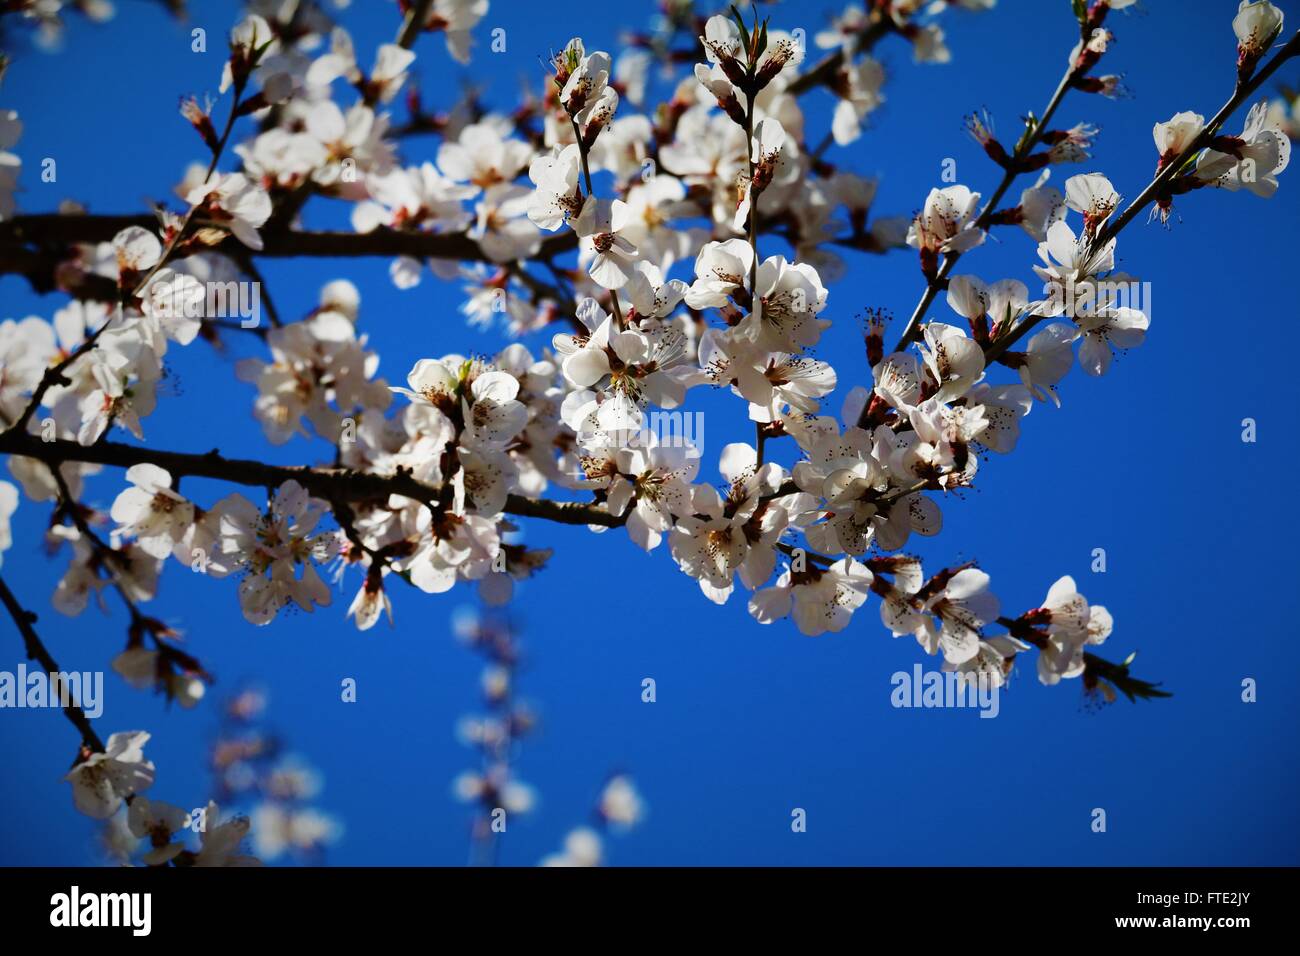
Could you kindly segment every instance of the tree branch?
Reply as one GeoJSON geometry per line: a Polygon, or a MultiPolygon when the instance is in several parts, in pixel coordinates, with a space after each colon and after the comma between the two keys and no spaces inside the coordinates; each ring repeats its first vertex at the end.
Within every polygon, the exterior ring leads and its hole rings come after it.
{"type": "MultiPolygon", "coordinates": [[[[476,242],[463,233],[405,232],[381,228],[371,232],[266,230],[261,233],[265,248],[259,251],[249,250],[232,237],[210,249],[225,253],[237,260],[246,256],[278,258],[299,256],[345,258],[373,256],[410,256],[414,258],[491,262],[476,242]]],[[[152,215],[107,215],[46,213],[19,216],[0,224],[0,244],[46,246],[53,244],[93,243],[110,241],[118,232],[132,225],[157,230],[158,220],[152,215]]],[[[543,240],[538,256],[551,256],[577,248],[577,236],[566,231],[543,240]]],[[[4,263],[12,250],[0,251],[0,271],[20,271],[5,268],[4,263]]]]}
{"type": "Polygon", "coordinates": [[[1300,30],[1246,83],[1239,83],[1227,102],[1176,159],[1167,164],[1153,180],[1123,212],[1105,225],[1099,233],[1096,242],[1098,246],[1103,245],[1118,234],[1144,207],[1157,198],[1165,185],[1176,176],[1189,159],[1209,144],[1223,124],[1244,101],[1253,95],[1264,82],[1275,73],[1286,60],[1300,53],[1300,30]]]}
{"type": "MultiPolygon", "coordinates": [[[[252,487],[274,488],[293,479],[314,495],[330,501],[384,500],[394,493],[438,508],[441,487],[416,480],[407,470],[388,476],[344,468],[301,466],[281,466],[253,460],[225,458],[216,451],[200,454],[164,451],[107,441],[88,446],[66,440],[43,441],[38,436],[12,431],[0,436],[0,453],[33,458],[54,466],[70,461],[109,465],[126,468],[139,463],[153,463],[177,477],[185,475],[210,478],[252,487]]],[[[529,498],[514,494],[508,496],[505,513],[528,517],[534,517],[565,524],[619,527],[625,520],[596,505],[529,498]]]]}

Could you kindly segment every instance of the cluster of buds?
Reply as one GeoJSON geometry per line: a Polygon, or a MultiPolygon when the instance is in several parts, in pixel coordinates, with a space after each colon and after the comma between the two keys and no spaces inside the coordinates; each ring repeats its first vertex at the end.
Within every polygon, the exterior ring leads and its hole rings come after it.
{"type": "MultiPolygon", "coordinates": [[[[731,21],[721,17],[711,17],[706,27],[706,35],[701,39],[711,60],[719,66],[727,81],[747,97],[750,102],[776,78],[787,66],[798,65],[804,53],[794,38],[782,37],[769,43],[768,19],[759,20],[756,12],[752,27],[747,27],[739,11],[733,6],[731,21]]],[[[728,98],[715,92],[721,105],[728,98]]]]}
{"type": "Polygon", "coordinates": [[[478,807],[471,833],[477,863],[486,863],[495,850],[497,835],[506,832],[510,815],[529,812],[535,802],[533,788],[515,779],[510,762],[516,744],[536,728],[536,716],[529,707],[516,699],[514,692],[515,675],[521,657],[516,636],[509,623],[502,619],[481,617],[472,613],[455,619],[456,636],[486,659],[481,681],[482,694],[487,713],[463,717],[457,728],[460,740],[480,753],[481,769],[460,774],[452,785],[457,798],[478,807]]]}
{"type": "Polygon", "coordinates": [[[319,772],[287,749],[282,738],[271,729],[265,718],[269,698],[263,690],[251,686],[242,688],[223,705],[221,726],[209,754],[209,766],[214,779],[213,803],[246,815],[256,857],[269,862],[285,856],[312,865],[322,865],[326,848],[342,834],[340,822],[318,809],[312,802],[324,786],[319,772]]]}
{"type": "Polygon", "coordinates": [[[584,151],[590,150],[602,130],[611,122],[619,104],[619,95],[609,81],[612,64],[609,54],[600,50],[587,55],[581,38],[572,38],[560,53],[552,57],[552,66],[555,72],[553,80],[558,92],[559,104],[579,132],[584,151]]]}
{"type": "Polygon", "coordinates": [[[269,25],[262,17],[254,15],[247,18],[234,28],[230,40],[230,56],[224,68],[220,88],[222,92],[233,86],[238,96],[247,85],[251,75],[260,64],[263,57],[275,41],[275,36],[269,25]]]}
{"type": "Polygon", "coordinates": [[[1116,75],[1090,77],[1084,75],[1096,65],[1114,37],[1102,25],[1109,11],[1127,8],[1133,5],[1137,0],[1096,0],[1089,6],[1085,0],[1072,0],[1074,13],[1080,25],[1081,40],[1071,53],[1072,70],[1071,85],[1082,92],[1099,93],[1109,98],[1115,98],[1125,93],[1120,77],[1116,75]]]}
{"type": "Polygon", "coordinates": [[[153,689],[186,708],[192,707],[205,695],[205,683],[212,683],[212,677],[195,657],[175,645],[181,634],[158,619],[141,613],[135,613],[129,627],[126,649],[114,659],[112,666],[130,685],[139,689],[153,689]]]}

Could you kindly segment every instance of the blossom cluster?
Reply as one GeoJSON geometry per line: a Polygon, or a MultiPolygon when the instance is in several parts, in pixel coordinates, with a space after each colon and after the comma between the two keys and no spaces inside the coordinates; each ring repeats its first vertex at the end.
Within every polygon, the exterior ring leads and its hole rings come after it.
{"type": "MultiPolygon", "coordinates": [[[[13,484],[0,481],[0,554],[12,544],[8,523],[21,498],[54,504],[47,543],[69,556],[53,605],[74,616],[112,589],[131,609],[128,644],[113,666],[129,683],[193,706],[210,677],[160,620],[143,612],[170,560],[218,579],[233,577],[244,618],[257,625],[332,604],[333,583],[357,588],[346,613],[362,631],[394,615],[393,583],[436,594],[473,581],[486,604],[502,605],[552,554],[523,544],[518,514],[625,531],[643,551],[663,550],[709,601],[724,605],[742,588],[750,615],[762,625],[788,617],[807,636],[842,631],[868,605],[894,636],[911,635],[947,668],[1007,679],[1017,654],[1036,649],[1038,679],[1149,694],[1152,688],[1091,652],[1111,634],[1111,617],[1061,577],[1040,606],[1010,617],[973,562],[926,572],[908,544],[942,531],[944,507],[996,456],[1013,453],[1031,410],[1062,402],[1061,383],[1074,366],[1099,377],[1146,337],[1152,319],[1135,277],[1116,269],[1118,234],[1144,205],[1168,223],[1176,198],[1207,187],[1272,196],[1288,163],[1294,120],[1264,100],[1251,108],[1237,136],[1190,110],[1154,125],[1155,179],[1130,205],[1100,171],[1051,178],[1052,167],[1087,162],[1098,127],[1049,125],[1064,93],[1119,95],[1118,76],[1094,72],[1114,45],[1106,15],[1130,0],[1101,0],[1078,10],[1080,33],[1053,105],[1005,147],[982,112],[966,125],[1004,178],[990,195],[957,183],[930,190],[915,216],[874,216],[875,182],[828,163],[826,150],[856,143],[885,99],[885,70],[870,50],[886,34],[904,38],[919,63],[949,60],[937,5],[910,2],[848,7],[805,51],[802,31],[773,30],[759,16],[674,14],[616,57],[571,38],[518,110],[491,111],[471,95],[445,114],[429,113],[410,81],[416,58],[406,37],[359,60],[350,35],[317,5],[256,2],[234,28],[216,88],[232,101],[224,134],[209,101],[184,100],[181,111],[211,156],[179,172],[178,205],[102,240],[69,240],[47,278],[74,300],[52,315],[0,322],[0,420],[13,484]],[[142,443],[176,347],[223,340],[210,291],[253,277],[258,253],[336,237],[303,230],[297,213],[314,196],[348,202],[355,243],[383,243],[393,284],[411,290],[429,274],[461,286],[470,323],[499,323],[516,338],[546,329],[550,341],[511,344],[492,355],[431,354],[391,386],[363,323],[360,291],[346,278],[324,284],[316,307],[300,320],[254,329],[261,352],[237,363],[238,377],[256,389],[251,411],[272,445],[323,438],[335,451],[329,464],[249,473],[218,456],[136,454],[107,513],[81,503],[88,483],[122,447],[108,440],[120,428],[142,443]],[[848,269],[841,250],[916,256],[926,293],[892,349],[884,311],[871,312],[863,335],[868,368],[837,369],[816,351],[832,321],[844,321],[831,289],[848,269]],[[647,428],[658,414],[689,409],[692,389],[726,390],[756,438],[722,447],[713,483],[697,444],[647,428]],[[987,280],[957,265],[999,226],[1019,225],[1037,247],[1020,275],[987,280]],[[682,36],[692,39],[692,65],[655,104],[655,58],[682,36]],[[237,492],[203,504],[180,489],[187,473],[272,489],[266,500],[237,492]],[[834,97],[830,128],[819,142],[801,98],[818,88],[834,97]],[[433,157],[407,163],[403,137],[419,131],[441,139],[433,157]],[[256,120],[253,135],[232,147],[239,169],[217,170],[239,118],[256,120]],[[1037,175],[1010,206],[997,207],[1019,176],[1037,175]],[[393,120],[403,90],[408,123],[393,120]]],[[[140,733],[114,735],[100,752],[89,748],[70,776],[80,809],[106,817],[128,799],[160,862],[176,858],[172,809],[137,796],[153,780],[140,733]]],[[[510,694],[515,645],[474,631],[491,661],[483,688],[494,715],[461,727],[486,760],[455,789],[486,807],[525,811],[532,797],[497,757],[529,724],[510,694]]],[[[1236,19],[1238,89],[1247,90],[1282,28],[1282,13],[1266,0],[1243,0],[1236,19]]],[[[448,52],[463,63],[487,0],[438,0],[413,32],[444,31],[448,52]]],[[[0,225],[14,218],[21,120],[0,110],[0,225]]],[[[607,819],[630,823],[640,815],[626,782],[606,787],[607,819]]],[[[580,833],[557,861],[598,860],[598,837],[580,833]]],[[[93,218],[68,204],[68,221],[93,218]]]]}

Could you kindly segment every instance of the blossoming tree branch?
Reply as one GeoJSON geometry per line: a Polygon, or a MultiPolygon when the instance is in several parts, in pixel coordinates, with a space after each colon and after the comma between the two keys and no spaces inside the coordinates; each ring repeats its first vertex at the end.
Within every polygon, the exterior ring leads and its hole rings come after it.
{"type": "MultiPolygon", "coordinates": [[[[215,100],[182,102],[205,158],[186,169],[169,205],[102,216],[68,204],[53,213],[15,210],[20,117],[0,111],[0,269],[69,300],[52,314],[0,324],[0,447],[14,482],[0,482],[0,550],[12,546],[8,520],[17,507],[49,509],[48,541],[67,562],[52,605],[72,617],[111,597],[129,611],[128,635],[114,667],[127,682],[193,705],[210,675],[150,609],[165,571],[201,571],[258,626],[292,605],[308,613],[333,603],[322,569],[355,593],[345,613],[363,631],[419,595],[475,586],[489,605],[509,601],[514,581],[543,570],[551,551],[513,543],[519,520],[584,525],[607,536],[596,547],[659,550],[713,602],[743,601],[758,625],[789,616],[805,635],[840,632],[861,612],[954,670],[1000,686],[1025,654],[1047,686],[1074,679],[1103,699],[1166,696],[1099,650],[1112,634],[1112,617],[1061,576],[1036,608],[1005,610],[976,562],[926,569],[907,549],[913,535],[939,535],[946,499],[977,481],[980,462],[1015,451],[1034,405],[1057,402],[1068,372],[1105,376],[1115,352],[1142,344],[1150,317],[1125,297],[1135,279],[1115,269],[1118,235],[1138,218],[1167,218],[1207,187],[1271,196],[1289,159],[1288,118],[1261,98],[1261,88],[1300,47],[1268,0],[1245,0],[1224,32],[1224,103],[1196,105],[1154,126],[1154,174],[1149,182],[1115,184],[1098,171],[1048,178],[1051,167],[1086,165],[1097,128],[1086,120],[1123,91],[1117,74],[1105,72],[1123,0],[1060,3],[1061,76],[1011,140],[998,140],[986,114],[970,115],[967,127],[991,160],[988,185],[933,188],[911,218],[874,215],[875,182],[854,173],[867,119],[886,97],[877,44],[906,43],[919,63],[945,63],[945,8],[991,9],[995,0],[879,0],[852,6],[811,39],[752,8],[705,16],[687,3],[669,3],[653,31],[632,35],[617,57],[568,39],[518,103],[497,111],[472,95],[427,105],[415,90],[416,46],[441,32],[448,56],[467,63],[487,0],[400,0],[392,41],[363,56],[320,4],[255,2],[232,30],[215,100]],[[429,355],[391,387],[366,336],[358,289],[345,277],[323,282],[318,307],[300,321],[278,314],[257,265],[268,258],[384,256],[400,289],[435,280],[459,284],[470,323],[504,322],[515,336],[549,329],[551,346],[533,351],[516,342],[494,356],[429,355]],[[181,351],[245,334],[260,355],[238,363],[266,441],[278,446],[315,436],[336,446],[333,460],[283,467],[199,447],[159,449],[147,437],[161,377],[181,351]],[[834,303],[846,249],[915,261],[919,298],[899,329],[873,311],[864,328],[865,362],[829,363],[814,354],[825,329],[848,312],[834,303]],[[658,411],[689,409],[695,389],[726,389],[755,440],[722,447],[714,482],[698,448],[646,428],[658,411]],[[1020,229],[1029,239],[1022,273],[988,282],[970,271],[989,233],[1020,229]],[[213,291],[260,283],[268,325],[213,314],[213,291]],[[325,196],[351,204],[352,232],[302,229],[301,210],[325,196]],[[190,475],[229,483],[221,500],[192,500],[181,488],[190,475]],[[833,102],[830,129],[813,128],[803,109],[814,96],[833,102]],[[106,514],[84,503],[92,481],[114,497],[106,514]],[[650,77],[671,74],[668,97],[653,102],[650,77]],[[838,411],[823,401],[841,383],[852,387],[838,411]]],[[[82,745],[69,776],[78,809],[105,818],[130,801],[133,831],[153,839],[155,863],[240,862],[238,820],[208,834],[199,854],[169,850],[178,818],[136,795],[155,781],[142,730],[103,736],[75,704],[67,712],[82,745]]],[[[30,658],[55,673],[32,607],[0,580],[0,594],[30,658]]],[[[40,19],[60,4],[18,2],[6,8],[40,19]]]]}

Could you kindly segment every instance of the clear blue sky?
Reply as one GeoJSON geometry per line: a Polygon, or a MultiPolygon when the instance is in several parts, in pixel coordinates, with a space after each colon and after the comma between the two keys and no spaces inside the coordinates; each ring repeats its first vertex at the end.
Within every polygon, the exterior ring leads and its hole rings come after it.
{"type": "MultiPolygon", "coordinates": [[[[715,608],[660,550],[647,556],[622,536],[526,521],[527,542],[556,549],[548,569],[517,592],[528,662],[518,688],[542,713],[542,730],[523,747],[518,772],[540,791],[538,810],[510,826],[501,861],[532,865],[584,819],[606,773],[620,768],[634,775],[651,810],[643,826],[611,845],[614,864],[1294,864],[1300,861],[1295,625],[1286,611],[1296,575],[1296,497],[1283,484],[1300,462],[1289,428],[1294,378],[1277,354],[1290,335],[1300,170],[1288,169],[1273,200],[1209,190],[1180,200],[1173,229],[1135,223],[1120,239],[1120,266],[1152,283],[1154,306],[1149,340],[1097,381],[1074,371],[1063,385],[1063,408],[1035,407],[1016,453],[982,468],[977,490],[945,504],[945,533],[920,550],[930,568],[976,557],[1013,613],[1036,605],[1065,572],[1117,620],[1106,656],[1140,652],[1134,670],[1174,691],[1173,699],[1085,711],[1077,682],[1045,689],[1024,661],[995,721],[964,711],[893,710],[889,675],[923,659],[914,641],[890,639],[872,605],[842,634],[805,639],[789,624],[757,626],[738,597],[715,608]],[[791,808],[807,809],[808,833],[790,832],[791,808]],[[1108,833],[1090,832],[1091,808],[1107,809],[1108,833]],[[1258,703],[1240,702],[1244,677],[1259,681],[1258,703]],[[1258,443],[1240,441],[1242,418],[1258,420],[1258,443]],[[641,703],[640,681],[656,678],[658,703],[641,703]],[[1105,575],[1088,570],[1096,547],[1109,555],[1105,575]]],[[[320,804],[348,826],[329,861],[353,864],[463,863],[469,814],[450,794],[451,779],[475,760],[453,737],[457,716],[476,710],[479,661],[451,637],[450,614],[473,595],[393,591],[398,625],[360,634],[343,618],[355,579],[328,609],[258,629],[243,622],[232,585],[170,567],[153,611],[178,624],[224,688],[255,675],[272,690],[271,719],[326,777],[320,804]],[[357,679],[359,703],[340,703],[341,678],[357,679]]],[[[164,195],[202,148],[175,110],[179,95],[215,91],[232,3],[196,2],[193,23],[209,28],[209,54],[193,54],[184,29],[147,4],[124,0],[116,20],[100,27],[76,20],[59,56],[19,50],[0,95],[24,120],[21,210],[48,211],[72,197],[101,212],[135,212],[164,195]],[[38,182],[39,158],[58,158],[57,183],[38,182]]],[[[1061,72],[1074,30],[1066,0],[1002,0],[992,13],[946,15],[951,65],[914,66],[904,43],[891,38],[877,50],[889,70],[888,101],[863,139],[829,158],[882,179],[876,211],[909,215],[938,181],[944,157],[956,158],[959,181],[988,194],[998,173],[961,129],[963,113],[986,106],[1009,141],[1020,114],[1041,109],[1061,72]]],[[[1068,97],[1059,124],[1088,120],[1103,127],[1093,160],[1073,171],[1101,170],[1129,197],[1147,183],[1156,160],[1150,126],[1182,109],[1213,114],[1234,81],[1233,0],[1146,0],[1144,13],[1115,16],[1106,72],[1123,72],[1135,98],[1068,97]]],[[[389,381],[400,382],[415,358],[500,348],[504,339],[463,325],[457,288],[429,282],[398,293],[377,260],[263,262],[263,272],[286,319],[311,308],[323,281],[346,275],[363,291],[361,320],[389,381]]],[[[74,811],[63,775],[75,751],[75,731],[54,711],[0,712],[0,864],[88,862],[94,824],[74,811]]],[[[233,359],[257,352],[251,338],[220,358],[202,343],[169,352],[176,385],[144,427],[151,446],[303,463],[324,457],[323,445],[267,446],[251,416],[253,389],[233,378],[233,359]]],[[[546,53],[580,31],[589,48],[614,48],[620,27],[643,27],[652,5],[493,0],[471,71],[501,106],[546,53]],[[487,29],[506,27],[507,53],[487,54],[487,29]]],[[[21,504],[4,577],[41,614],[40,632],[65,669],[105,668],[125,639],[122,612],[63,619],[47,603],[63,568],[38,547],[49,508],[21,504]]],[[[173,712],[109,674],[103,730],[148,729],[159,778],[150,796],[190,807],[207,797],[202,749],[216,721],[209,707],[173,712]]],[[[869,306],[908,314],[922,285],[912,253],[853,259],[851,278],[831,288],[832,329],[820,349],[849,384],[865,377],[855,314],[869,306]]],[[[958,270],[1032,282],[1033,243],[1006,228],[958,270]]],[[[693,407],[706,411],[709,468],[724,443],[751,437],[735,400],[693,391],[693,407]]],[[[397,25],[392,4],[358,0],[346,16],[364,65],[397,25]]],[[[417,64],[427,100],[448,106],[463,73],[426,37],[417,64]]],[[[1,316],[51,315],[62,299],[34,296],[21,278],[0,279],[1,316]]],[[[773,25],[817,31],[828,3],[773,9],[773,25]]],[[[106,508],[124,484],[112,470],[93,483],[87,499],[106,508]]],[[[0,668],[13,669],[21,655],[18,634],[0,622],[0,668]]],[[[187,493],[208,504],[229,489],[186,479],[187,493]]],[[[436,138],[404,143],[407,160],[433,159],[436,138]]],[[[341,209],[324,207],[307,215],[313,226],[341,225],[341,209]]],[[[1300,5],[1282,2],[1293,29],[1300,5]]],[[[1300,63],[1278,77],[1300,83],[1300,63]]]]}

